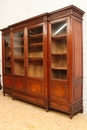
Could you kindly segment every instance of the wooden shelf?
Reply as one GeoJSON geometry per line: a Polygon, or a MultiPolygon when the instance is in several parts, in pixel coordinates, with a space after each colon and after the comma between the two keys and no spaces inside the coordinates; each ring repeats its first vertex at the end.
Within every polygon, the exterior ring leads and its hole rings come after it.
{"type": "Polygon", "coordinates": [[[52,53],[52,55],[67,55],[67,52],[60,52],[58,53],[52,53]]]}
{"type": "Polygon", "coordinates": [[[33,58],[29,57],[28,58],[29,62],[31,60],[43,60],[43,57],[31,57],[33,58]]]}
{"type": "Polygon", "coordinates": [[[30,34],[28,35],[30,39],[31,38],[39,38],[43,36],[43,33],[41,33],[39,34],[32,35],[30,34]]]}
{"type": "Polygon", "coordinates": [[[31,43],[28,47],[40,46],[44,45],[43,44],[43,42],[39,42],[41,43],[31,43]]]}
{"type": "Polygon", "coordinates": [[[63,35],[53,36],[51,37],[54,39],[65,39],[67,35],[68,34],[61,34],[63,35]]]}
{"type": "Polygon", "coordinates": [[[24,37],[20,38],[14,38],[14,41],[23,41],[24,39],[24,37]]]}
{"type": "Polygon", "coordinates": [[[17,45],[19,46],[14,46],[14,48],[23,48],[25,46],[23,45],[17,45]]]}
{"type": "Polygon", "coordinates": [[[52,67],[52,69],[59,70],[67,70],[67,68],[65,67],[52,67]]]}
{"type": "Polygon", "coordinates": [[[14,57],[15,60],[24,60],[24,57],[14,57]]]}

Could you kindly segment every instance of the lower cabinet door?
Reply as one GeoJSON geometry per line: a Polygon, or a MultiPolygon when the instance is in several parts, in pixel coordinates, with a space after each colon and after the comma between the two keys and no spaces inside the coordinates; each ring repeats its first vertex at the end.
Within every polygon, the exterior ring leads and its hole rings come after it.
{"type": "Polygon", "coordinates": [[[44,83],[43,81],[38,81],[32,80],[28,80],[27,82],[26,93],[28,94],[32,94],[30,95],[34,94],[35,95],[44,97],[45,96],[44,83]]]}
{"type": "Polygon", "coordinates": [[[23,77],[14,77],[13,80],[13,89],[21,92],[25,92],[25,78],[23,77]]]}
{"type": "Polygon", "coordinates": [[[45,87],[44,82],[45,81],[31,79],[28,79],[27,82],[26,90],[27,96],[27,101],[40,106],[46,107],[46,101],[45,92],[44,85],[45,87]]]}
{"type": "Polygon", "coordinates": [[[68,88],[67,84],[63,84],[55,83],[52,82],[50,86],[50,99],[59,100],[67,101],[68,96],[67,93],[68,95],[67,90],[67,86],[68,88]]]}
{"type": "Polygon", "coordinates": [[[4,87],[12,88],[12,80],[11,76],[5,75],[4,76],[4,81],[3,85],[4,83],[4,87]]]}
{"type": "Polygon", "coordinates": [[[66,82],[60,83],[61,82],[57,82],[53,81],[55,82],[52,81],[50,85],[49,101],[49,108],[51,108],[65,112],[67,112],[67,114],[70,110],[68,99],[68,86],[66,82]]]}
{"type": "Polygon", "coordinates": [[[4,95],[5,93],[12,94],[12,77],[8,75],[4,75],[3,82],[3,91],[4,95]]]}

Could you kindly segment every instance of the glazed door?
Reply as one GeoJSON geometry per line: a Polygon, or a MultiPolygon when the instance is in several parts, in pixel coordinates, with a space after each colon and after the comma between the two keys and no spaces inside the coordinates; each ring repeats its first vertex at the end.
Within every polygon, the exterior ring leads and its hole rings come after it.
{"type": "Polygon", "coordinates": [[[28,77],[41,78],[45,77],[44,76],[43,60],[44,57],[43,52],[43,26],[38,26],[40,27],[36,27],[34,28],[28,29],[28,77]]]}
{"type": "Polygon", "coordinates": [[[24,76],[25,75],[24,66],[24,32],[22,31],[18,31],[20,32],[15,32],[13,36],[13,51],[14,55],[13,53],[14,57],[14,69],[13,74],[15,75],[24,76]]]}
{"type": "Polygon", "coordinates": [[[54,100],[57,102],[59,101],[63,101],[66,102],[67,100],[67,89],[68,91],[67,78],[68,77],[67,74],[68,74],[67,67],[68,69],[67,64],[67,20],[63,20],[65,21],[52,22],[50,25],[50,32],[51,30],[50,37],[50,46],[51,44],[50,53],[50,84],[49,88],[50,92],[50,106],[52,107],[56,107],[55,106],[51,101],[54,100]]]}
{"type": "Polygon", "coordinates": [[[11,44],[10,39],[10,35],[8,35],[4,37],[4,46],[5,52],[4,50],[5,55],[4,60],[5,58],[4,67],[4,74],[12,75],[11,74],[11,69],[12,71],[11,66],[11,46],[10,42],[11,44]]]}
{"type": "Polygon", "coordinates": [[[51,79],[63,80],[67,80],[67,22],[65,21],[60,22],[51,24],[51,79]]]}
{"type": "MultiPolygon", "coordinates": [[[[43,52],[46,52],[45,48],[46,46],[46,39],[44,34],[45,30],[45,24],[42,24],[38,25],[28,28],[28,55],[27,53],[28,57],[28,69],[27,73],[28,77],[27,84],[27,94],[29,94],[36,97],[43,97],[44,100],[45,98],[45,93],[46,89],[45,86],[46,88],[45,84],[46,86],[45,82],[46,84],[45,78],[47,77],[45,77],[47,69],[45,66],[45,62],[47,64],[45,60],[46,58],[46,54],[43,52]]],[[[44,105],[45,103],[45,101],[41,100],[43,101],[39,102],[38,103],[39,104],[44,105]]],[[[36,101],[32,101],[35,102],[37,103],[37,102],[36,101]]],[[[30,98],[29,99],[30,101],[30,98]]]]}
{"type": "Polygon", "coordinates": [[[11,92],[11,89],[10,89],[12,86],[12,77],[11,79],[12,71],[12,67],[11,63],[12,65],[11,56],[11,47],[10,34],[9,34],[3,37],[3,50],[4,58],[3,62],[4,60],[3,65],[3,69],[4,75],[3,76],[3,80],[4,84],[3,82],[4,88],[4,93],[7,92],[7,93],[11,92]]]}
{"type": "Polygon", "coordinates": [[[13,81],[14,89],[21,91],[25,91],[25,70],[24,65],[25,67],[24,62],[25,57],[24,52],[24,32],[25,31],[21,30],[17,32],[14,32],[13,35],[13,74],[14,76],[13,81]]]}

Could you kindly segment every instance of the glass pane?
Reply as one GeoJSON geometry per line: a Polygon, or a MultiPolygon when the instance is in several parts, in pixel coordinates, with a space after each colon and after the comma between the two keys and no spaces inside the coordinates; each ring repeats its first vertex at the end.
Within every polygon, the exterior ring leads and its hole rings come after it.
{"type": "Polygon", "coordinates": [[[63,79],[67,79],[67,33],[66,35],[67,29],[67,24],[65,21],[63,22],[56,23],[51,25],[51,47],[52,45],[51,54],[51,64],[52,62],[51,67],[51,76],[52,78],[63,79]]]}
{"type": "Polygon", "coordinates": [[[22,31],[14,33],[14,75],[19,75],[24,76],[25,75],[24,68],[24,33],[25,32],[22,31]]]}
{"type": "Polygon", "coordinates": [[[5,74],[11,74],[11,51],[10,40],[10,36],[5,36],[4,39],[5,53],[5,74]]]}
{"type": "Polygon", "coordinates": [[[43,76],[43,27],[41,26],[39,27],[33,28],[28,30],[28,76],[31,77],[37,77],[42,78],[43,76]]]}

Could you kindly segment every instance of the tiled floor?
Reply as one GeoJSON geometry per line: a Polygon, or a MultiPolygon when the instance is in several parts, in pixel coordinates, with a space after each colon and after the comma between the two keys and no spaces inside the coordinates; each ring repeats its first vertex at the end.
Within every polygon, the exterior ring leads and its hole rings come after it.
{"type": "Polygon", "coordinates": [[[12,100],[12,98],[8,95],[7,94],[4,98],[2,91],[0,89],[0,130],[87,130],[87,113],[80,114],[80,113],[73,117],[73,119],[70,119],[69,116],[59,112],[51,110],[48,112],[46,112],[44,108],[41,108],[37,106],[17,100],[12,100]]]}

